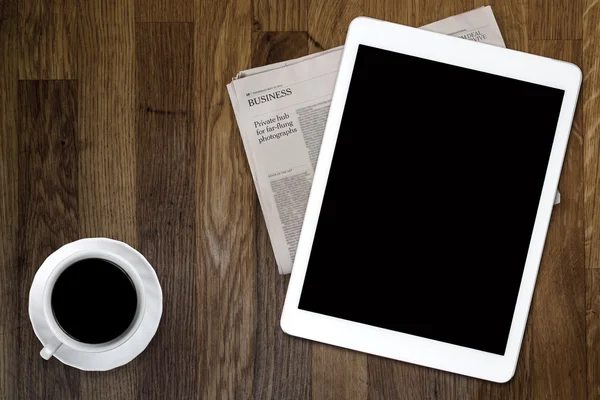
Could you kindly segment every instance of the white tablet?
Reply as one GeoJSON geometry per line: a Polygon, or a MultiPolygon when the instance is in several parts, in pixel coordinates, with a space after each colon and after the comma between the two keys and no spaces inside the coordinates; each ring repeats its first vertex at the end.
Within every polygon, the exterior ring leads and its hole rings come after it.
{"type": "Polygon", "coordinates": [[[280,325],[289,334],[347,348],[497,382],[505,382],[513,376],[524,331],[582,77],[576,65],[367,18],[357,18],[350,25],[280,325]]]}

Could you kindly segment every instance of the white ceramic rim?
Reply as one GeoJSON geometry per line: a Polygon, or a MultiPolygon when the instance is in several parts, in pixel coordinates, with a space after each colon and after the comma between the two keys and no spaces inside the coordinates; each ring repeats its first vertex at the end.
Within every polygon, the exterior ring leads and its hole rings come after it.
{"type": "Polygon", "coordinates": [[[108,238],[97,237],[82,239],[66,244],[49,255],[39,268],[32,282],[29,298],[29,314],[34,332],[43,347],[49,344],[54,336],[48,325],[43,312],[43,288],[54,267],[70,255],[80,251],[93,251],[99,248],[105,251],[114,253],[127,260],[139,274],[142,280],[146,297],[146,303],[145,310],[140,327],[130,339],[117,348],[99,353],[78,351],[68,346],[61,346],[52,356],[64,364],[84,371],[107,371],[124,365],[132,361],[150,344],[158,329],[162,315],[162,290],[155,270],[145,257],[134,248],[123,242],[108,238]]]}
{"type": "Polygon", "coordinates": [[[68,256],[55,266],[50,274],[44,286],[43,300],[43,309],[45,318],[48,325],[55,337],[65,345],[79,351],[90,352],[103,352],[111,350],[118,347],[130,339],[140,326],[145,310],[145,292],[141,278],[137,272],[128,261],[114,253],[109,251],[95,250],[78,251],[68,256]],[[99,258],[112,262],[124,270],[126,274],[130,277],[135,287],[138,302],[134,319],[126,331],[116,339],[105,343],[97,344],[89,344],[78,341],[72,338],[60,327],[55,318],[51,305],[51,297],[52,291],[57,280],[61,273],[74,263],[88,258],[99,258]]]}

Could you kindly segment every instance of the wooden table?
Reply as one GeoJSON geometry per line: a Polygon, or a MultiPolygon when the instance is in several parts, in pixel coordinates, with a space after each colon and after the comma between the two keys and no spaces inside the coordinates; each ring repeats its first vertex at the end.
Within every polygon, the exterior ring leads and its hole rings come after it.
{"type": "MultiPolygon", "coordinates": [[[[600,399],[600,190],[600,14],[598,0],[490,0],[508,47],[575,62],[583,68],[585,78],[560,185],[563,200],[554,212],[516,375],[509,384],[495,384],[288,337],[278,328],[288,277],[279,276],[225,85],[240,70],[342,45],[350,19],[363,14],[418,26],[486,4],[488,0],[195,0],[60,0],[56,1],[2,0],[0,4],[0,363],[0,399],[127,399],[416,399],[486,398],[508,399],[600,399]],[[34,273],[46,256],[63,244],[84,237],[105,236],[125,241],[143,252],[157,270],[164,292],[164,314],[158,333],[146,351],[127,366],[105,373],[87,373],[38,357],[40,346],[32,330],[27,313],[28,293],[34,273]]],[[[507,201],[518,201],[520,195],[507,188],[507,201]]]]}

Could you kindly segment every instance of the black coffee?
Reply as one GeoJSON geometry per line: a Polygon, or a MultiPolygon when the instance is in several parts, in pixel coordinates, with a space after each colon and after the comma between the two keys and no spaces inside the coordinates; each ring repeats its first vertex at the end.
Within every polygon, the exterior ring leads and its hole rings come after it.
{"type": "Polygon", "coordinates": [[[90,258],[76,262],[64,270],[58,278],[52,291],[51,302],[52,308],[55,318],[62,329],[71,337],[77,341],[92,344],[104,343],[117,338],[127,330],[133,321],[137,306],[136,290],[133,283],[127,274],[117,265],[109,261],[97,258],[90,258]]]}

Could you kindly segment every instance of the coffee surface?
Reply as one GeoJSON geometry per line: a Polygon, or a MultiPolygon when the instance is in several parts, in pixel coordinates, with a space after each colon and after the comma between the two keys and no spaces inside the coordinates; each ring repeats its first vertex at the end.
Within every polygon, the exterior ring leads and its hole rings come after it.
{"type": "Polygon", "coordinates": [[[91,258],[78,261],[66,268],[58,278],[52,292],[51,301],[53,313],[60,327],[71,337],[80,342],[92,344],[98,344],[108,342],[121,336],[129,327],[134,319],[137,307],[137,299],[135,286],[129,276],[117,265],[107,260],[96,258],[91,258]]]}

